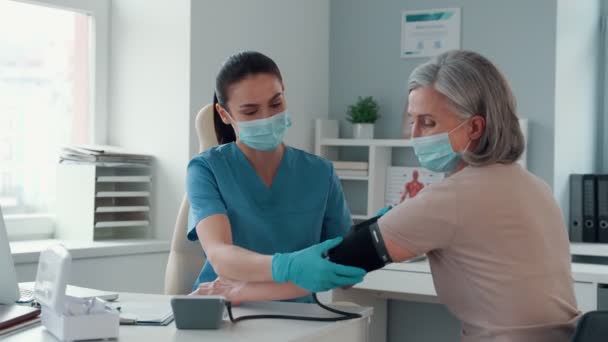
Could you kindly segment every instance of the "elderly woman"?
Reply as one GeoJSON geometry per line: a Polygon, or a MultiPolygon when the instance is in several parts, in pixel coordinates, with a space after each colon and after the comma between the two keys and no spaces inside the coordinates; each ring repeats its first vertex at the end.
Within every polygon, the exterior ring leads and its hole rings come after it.
{"type": "Polygon", "coordinates": [[[412,130],[414,150],[422,166],[430,170],[448,173],[445,180],[427,187],[416,196],[388,212],[378,223],[390,254],[394,261],[402,261],[427,252],[438,297],[462,323],[462,341],[569,341],[579,314],[574,295],[570,264],[569,245],[562,216],[549,187],[541,180],[516,163],[525,147],[516,112],[515,99],[503,75],[490,61],[476,53],[467,51],[450,51],[414,69],[410,77],[408,109],[412,130]]]}
{"type": "MultiPolygon", "coordinates": [[[[462,323],[462,341],[518,341],[551,342],[568,341],[579,316],[574,295],[570,264],[569,246],[562,215],[547,184],[516,163],[524,149],[524,141],[516,113],[515,99],[504,77],[491,62],[477,53],[466,51],[450,51],[414,69],[409,80],[409,98],[407,111],[411,124],[414,150],[422,166],[433,171],[446,173],[448,177],[423,189],[417,196],[407,200],[384,215],[378,222],[387,249],[393,261],[404,261],[426,252],[428,256],[438,297],[462,323]]],[[[272,295],[252,284],[233,283],[227,280],[203,286],[204,293],[221,292],[237,300],[272,299],[272,295]]],[[[296,272],[304,261],[298,254],[291,254],[292,265],[283,266],[285,272],[296,272]]],[[[274,265],[273,275],[284,265],[274,265]]],[[[311,253],[306,253],[308,260],[312,260],[311,253]]]]}

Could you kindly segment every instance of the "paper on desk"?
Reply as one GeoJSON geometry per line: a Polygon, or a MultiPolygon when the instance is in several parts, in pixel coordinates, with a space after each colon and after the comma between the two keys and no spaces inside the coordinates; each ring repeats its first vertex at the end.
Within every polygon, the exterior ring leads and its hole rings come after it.
{"type": "Polygon", "coordinates": [[[167,325],[173,321],[173,313],[169,302],[160,302],[156,301],[144,302],[134,302],[131,301],[127,302],[113,303],[112,306],[120,311],[120,324],[152,325],[167,325]]]}

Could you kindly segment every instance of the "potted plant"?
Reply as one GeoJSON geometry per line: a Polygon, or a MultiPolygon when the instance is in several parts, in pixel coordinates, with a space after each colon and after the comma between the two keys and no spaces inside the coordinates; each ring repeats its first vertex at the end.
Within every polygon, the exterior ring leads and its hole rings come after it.
{"type": "Polygon", "coordinates": [[[354,104],[349,106],[348,111],[348,116],[347,120],[353,124],[353,137],[357,139],[373,139],[374,135],[374,122],[380,117],[378,114],[379,106],[372,96],[364,97],[359,96],[357,102],[354,104]]]}

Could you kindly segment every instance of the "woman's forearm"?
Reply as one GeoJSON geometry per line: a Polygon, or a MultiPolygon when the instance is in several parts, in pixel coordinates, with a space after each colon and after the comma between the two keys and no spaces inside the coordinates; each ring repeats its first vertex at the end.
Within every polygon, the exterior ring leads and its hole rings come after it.
{"type": "Polygon", "coordinates": [[[243,302],[278,300],[283,300],[296,298],[305,296],[310,294],[310,292],[297,286],[292,283],[282,283],[282,284],[271,282],[250,282],[245,284],[240,288],[232,293],[230,300],[238,303],[243,302]]]}
{"type": "Polygon", "coordinates": [[[251,282],[273,282],[271,267],[272,263],[272,256],[256,253],[234,245],[228,244],[215,247],[207,255],[209,260],[215,271],[220,277],[242,281],[251,282]]]}
{"type": "Polygon", "coordinates": [[[220,214],[216,214],[208,217],[197,224],[196,229],[197,235],[204,238],[200,240],[202,246],[208,259],[215,271],[220,277],[242,281],[255,282],[269,282],[273,281],[271,268],[272,264],[272,256],[261,254],[233,245],[230,223],[226,215],[220,214]]]}

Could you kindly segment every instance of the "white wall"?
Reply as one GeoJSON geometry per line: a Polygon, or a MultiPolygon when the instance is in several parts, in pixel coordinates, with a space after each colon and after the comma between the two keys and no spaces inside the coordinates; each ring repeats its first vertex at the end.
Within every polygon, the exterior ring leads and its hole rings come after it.
{"type": "Polygon", "coordinates": [[[556,39],[555,105],[554,158],[554,194],[567,219],[569,210],[569,174],[594,172],[599,166],[597,160],[597,127],[600,101],[598,101],[601,93],[598,89],[598,80],[601,70],[599,63],[600,31],[600,0],[575,1],[559,0],[557,4],[556,39]]]}
{"type": "MultiPolygon", "coordinates": [[[[212,102],[216,75],[222,62],[230,55],[236,52],[246,50],[256,50],[268,55],[277,63],[282,73],[286,89],[286,98],[293,121],[293,126],[287,134],[286,142],[291,145],[312,152],[313,142],[313,127],[312,123],[315,118],[326,118],[328,110],[329,76],[329,0],[258,0],[254,1],[234,0],[209,0],[207,1],[192,1],[191,68],[191,123],[200,108],[206,104],[212,102]]],[[[192,126],[191,128],[190,152],[194,154],[198,153],[198,143],[192,126]]]]}
{"type": "Polygon", "coordinates": [[[188,143],[190,91],[189,85],[190,73],[190,0],[158,1],[134,0],[112,1],[111,16],[110,82],[110,110],[108,132],[109,143],[156,156],[155,172],[153,184],[155,194],[152,205],[154,211],[153,222],[156,238],[170,238],[180,202],[184,194],[186,166],[189,158],[188,143]]]}
{"type": "Polygon", "coordinates": [[[600,80],[600,89],[603,89],[600,111],[600,125],[598,125],[599,136],[598,137],[598,159],[601,163],[600,172],[608,173],[608,66],[606,66],[606,60],[608,60],[608,35],[607,31],[608,19],[608,1],[602,1],[602,14],[603,18],[601,43],[600,46],[602,50],[600,54],[601,61],[600,64],[602,65],[601,72],[603,76],[600,80]]]}
{"type": "MultiPolygon", "coordinates": [[[[495,63],[505,75],[517,100],[519,117],[529,119],[529,139],[527,147],[527,168],[552,186],[554,175],[554,120],[556,0],[486,0],[404,0],[382,1],[356,0],[331,0],[330,97],[330,118],[341,120],[342,133],[348,134],[351,128],[345,119],[348,106],[359,96],[371,95],[378,99],[381,117],[376,124],[376,134],[378,138],[400,138],[402,134],[403,111],[407,103],[407,78],[416,67],[428,59],[422,58],[400,59],[400,13],[404,10],[421,10],[439,8],[460,7],[462,12],[461,48],[480,53],[495,63]]],[[[415,156],[409,155],[414,159],[404,160],[407,164],[415,162],[415,156]]]]}

